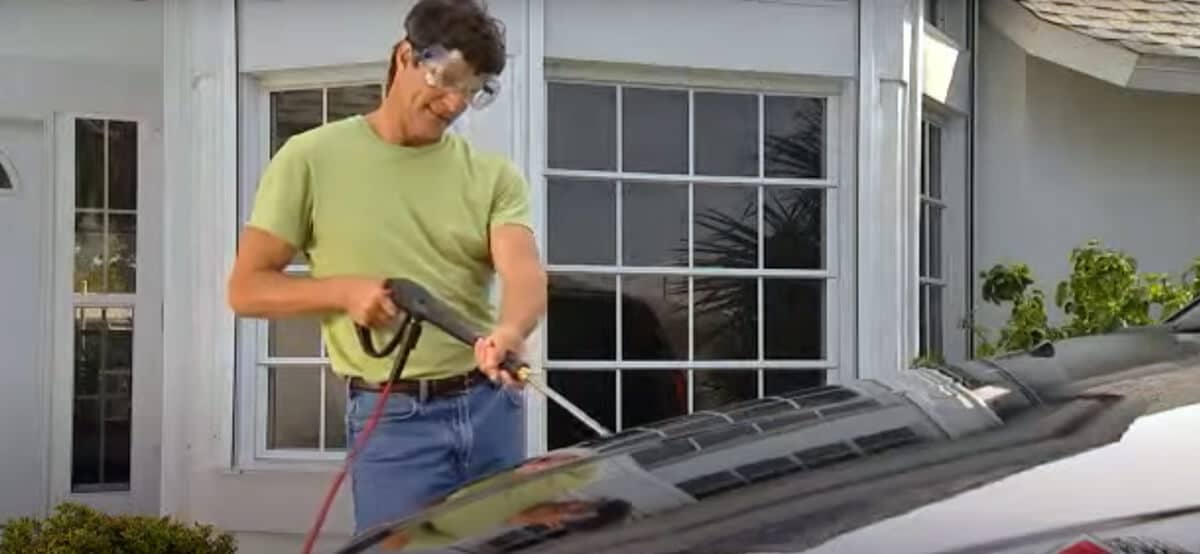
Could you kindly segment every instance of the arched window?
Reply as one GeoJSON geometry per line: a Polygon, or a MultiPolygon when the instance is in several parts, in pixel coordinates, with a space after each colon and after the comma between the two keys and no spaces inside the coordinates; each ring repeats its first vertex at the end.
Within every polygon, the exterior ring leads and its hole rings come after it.
{"type": "Polygon", "coordinates": [[[13,165],[3,150],[0,150],[0,192],[5,192],[15,190],[17,181],[16,174],[13,165]]]}

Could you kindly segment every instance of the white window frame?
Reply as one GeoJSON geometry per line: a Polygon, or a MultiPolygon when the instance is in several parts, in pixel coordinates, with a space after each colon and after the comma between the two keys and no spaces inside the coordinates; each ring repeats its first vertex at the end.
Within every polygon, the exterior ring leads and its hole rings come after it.
{"type": "MultiPolygon", "coordinates": [[[[304,466],[324,467],[344,459],[345,449],[325,449],[325,426],[320,424],[317,449],[267,449],[268,413],[268,376],[265,368],[293,366],[329,366],[329,361],[321,344],[321,357],[269,357],[269,323],[266,319],[240,318],[237,323],[236,372],[235,460],[239,466],[251,469],[304,466]]],[[[238,233],[249,219],[258,182],[270,159],[271,125],[270,95],[276,91],[311,90],[377,84],[382,88],[386,79],[386,64],[364,64],[334,68],[275,71],[240,76],[239,128],[241,134],[238,195],[238,233]]],[[[330,380],[326,371],[321,371],[321,393],[312,400],[319,403],[320,423],[325,421],[325,396],[328,386],[341,386],[330,380]]],[[[294,275],[308,271],[307,264],[291,264],[285,270],[294,275]]],[[[327,118],[327,102],[323,107],[322,121],[327,118]]]]}
{"type": "MultiPolygon", "coordinates": [[[[967,116],[927,98],[922,107],[922,117],[913,140],[920,144],[927,124],[938,127],[941,132],[937,167],[927,167],[928,159],[918,159],[919,168],[938,174],[940,186],[940,199],[935,202],[942,207],[940,247],[941,277],[934,279],[926,276],[920,266],[920,251],[926,247],[926,238],[918,217],[915,221],[918,256],[915,263],[917,281],[920,287],[932,285],[942,288],[942,353],[948,361],[959,360],[969,357],[970,331],[961,324],[968,318],[971,277],[968,273],[967,257],[970,222],[967,199],[969,176],[967,168],[967,116]]],[[[917,306],[915,356],[923,355],[919,329],[927,322],[919,320],[920,306],[917,306]]],[[[922,194],[919,182],[914,191],[919,206],[923,206],[931,200],[922,194]]],[[[920,302],[919,290],[913,297],[920,302]]]]}
{"type": "Polygon", "coordinates": [[[160,300],[163,296],[161,251],[162,243],[157,233],[162,227],[162,216],[154,208],[160,205],[162,198],[158,183],[149,183],[147,167],[151,162],[151,122],[144,116],[118,112],[62,112],[54,115],[54,189],[53,193],[54,259],[52,266],[53,330],[51,404],[50,496],[52,502],[71,501],[114,513],[134,513],[152,511],[158,506],[161,468],[155,453],[161,451],[161,416],[165,403],[162,397],[162,317],[160,300]],[[133,344],[131,407],[135,410],[150,415],[150,419],[133,417],[131,421],[130,482],[126,488],[74,491],[71,486],[72,423],[74,400],[75,309],[127,309],[132,312],[133,344]],[[137,256],[135,292],[82,294],[74,290],[75,205],[76,175],[75,123],[77,119],[129,122],[137,126],[137,204],[132,211],[100,209],[106,212],[136,216],[137,256]]]}
{"type": "MultiPolygon", "coordinates": [[[[570,83],[702,91],[731,92],[760,95],[800,95],[826,99],[826,177],[819,179],[748,177],[719,177],[550,169],[545,150],[550,138],[541,134],[541,164],[532,184],[543,208],[538,222],[540,251],[546,259],[548,223],[547,178],[558,177],[649,180],[656,182],[702,183],[734,183],[750,185],[816,187],[827,191],[825,206],[825,269],[736,269],[681,267],[634,267],[620,265],[620,240],[618,244],[617,265],[547,265],[549,272],[631,275],[726,276],[820,278],[825,280],[825,360],[766,360],[762,346],[764,321],[759,317],[759,359],[740,361],[616,361],[606,360],[550,361],[547,342],[542,340],[539,363],[551,371],[617,370],[615,415],[618,429],[621,421],[621,371],[652,369],[698,369],[777,368],[825,370],[826,382],[834,385],[857,377],[855,346],[857,302],[854,273],[856,250],[855,106],[848,82],[830,78],[659,67],[547,59],[544,70],[545,83],[570,83]]],[[[694,401],[694,374],[688,371],[688,403],[690,412],[694,401]]],[[[620,95],[617,99],[617,153],[620,157],[620,95]]],[[[764,371],[758,372],[758,394],[763,394],[764,371]]],[[[622,319],[619,315],[621,303],[617,302],[617,333],[620,337],[622,319]]],[[[759,129],[763,124],[763,102],[759,101],[759,129]]],[[[694,155],[689,151],[689,173],[694,173],[694,155]]],[[[532,423],[544,428],[547,422],[544,415],[532,423]]],[[[545,433],[538,434],[542,444],[530,445],[545,449],[545,433]]],[[[547,105],[541,102],[542,118],[548,118],[547,105]]],[[[621,226],[619,202],[616,225],[621,226]]],[[[689,93],[689,116],[694,105],[689,93]]],[[[689,359],[694,348],[689,338],[689,359]]],[[[759,287],[759,301],[761,306],[763,290],[759,287]]],[[[621,294],[618,278],[616,294],[621,294]]],[[[760,242],[762,230],[760,208],[760,242]]]]}

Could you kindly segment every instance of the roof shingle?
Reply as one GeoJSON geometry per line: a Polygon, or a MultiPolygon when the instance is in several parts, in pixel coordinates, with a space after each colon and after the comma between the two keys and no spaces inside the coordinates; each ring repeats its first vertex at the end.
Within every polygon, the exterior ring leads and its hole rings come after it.
{"type": "Polygon", "coordinates": [[[1039,18],[1068,28],[1102,41],[1116,43],[1137,53],[1179,57],[1200,58],[1200,0],[1015,0],[1039,18]]]}

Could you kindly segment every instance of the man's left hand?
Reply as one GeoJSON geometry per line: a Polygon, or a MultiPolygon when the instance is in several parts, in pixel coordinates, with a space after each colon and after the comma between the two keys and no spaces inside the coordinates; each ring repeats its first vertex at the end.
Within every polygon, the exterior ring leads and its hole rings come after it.
{"type": "Polygon", "coordinates": [[[524,342],[522,335],[517,331],[499,326],[489,335],[476,341],[474,348],[476,362],[482,372],[494,382],[506,385],[520,387],[524,385],[509,371],[500,368],[500,364],[509,353],[519,355],[523,354],[524,342]]]}

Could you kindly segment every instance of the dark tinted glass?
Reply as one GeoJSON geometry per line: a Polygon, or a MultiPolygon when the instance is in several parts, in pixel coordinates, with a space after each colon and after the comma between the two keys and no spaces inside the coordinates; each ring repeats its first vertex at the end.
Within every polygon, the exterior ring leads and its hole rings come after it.
{"type": "Polygon", "coordinates": [[[695,277],[694,282],[694,316],[695,358],[701,360],[736,359],[755,359],[758,354],[758,279],[752,278],[695,277]]]}
{"type": "Polygon", "coordinates": [[[688,282],[685,276],[627,275],[620,277],[622,297],[622,358],[628,360],[686,360],[688,355],[688,282]]]}
{"type": "Polygon", "coordinates": [[[759,233],[758,228],[758,191],[756,187],[733,185],[696,184],[694,192],[694,262],[696,267],[758,268],[759,233]]]}
{"type": "Polygon", "coordinates": [[[825,191],[820,189],[773,187],[765,187],[764,192],[764,264],[767,269],[818,269],[824,267],[825,207],[825,191]]]}
{"type": "Polygon", "coordinates": [[[637,172],[686,174],[688,170],[688,96],[686,91],[625,87],[623,91],[622,106],[622,170],[626,172],[637,172]]]}
{"type": "Polygon", "coordinates": [[[550,360],[616,360],[616,277],[612,275],[572,274],[555,273],[550,276],[547,320],[546,325],[547,349],[550,360]]]}
{"type": "Polygon", "coordinates": [[[616,171],[616,88],[611,86],[551,83],[547,87],[548,121],[548,166],[557,169],[616,171]]]}
{"type": "Polygon", "coordinates": [[[616,184],[610,181],[563,179],[552,178],[547,181],[548,206],[547,255],[550,264],[583,264],[616,265],[616,184]]]}
{"type": "Polygon", "coordinates": [[[637,182],[624,181],[622,185],[622,257],[624,265],[637,266],[686,266],[688,262],[688,188],[686,184],[637,182]]]}
{"type": "Polygon", "coordinates": [[[822,178],[826,176],[825,165],[826,144],[825,139],[825,101],[821,99],[790,96],[767,96],[764,100],[764,123],[765,127],[764,150],[765,176],[776,178],[822,178]]]}
{"type": "Polygon", "coordinates": [[[695,173],[699,175],[720,176],[758,176],[759,160],[758,97],[754,95],[704,92],[695,92],[694,97],[694,113],[695,173]]]}

